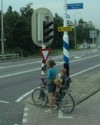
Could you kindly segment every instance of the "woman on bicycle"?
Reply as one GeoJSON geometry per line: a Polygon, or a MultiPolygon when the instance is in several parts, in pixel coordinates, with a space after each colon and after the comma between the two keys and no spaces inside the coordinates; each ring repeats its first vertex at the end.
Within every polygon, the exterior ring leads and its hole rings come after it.
{"type": "Polygon", "coordinates": [[[49,60],[47,63],[47,84],[48,92],[49,106],[50,106],[49,109],[45,110],[45,112],[51,113],[52,112],[52,108],[55,100],[55,96],[56,86],[57,85],[53,84],[53,80],[57,79],[56,78],[57,72],[55,68],[54,69],[54,65],[56,65],[56,64],[53,60],[49,60]]]}

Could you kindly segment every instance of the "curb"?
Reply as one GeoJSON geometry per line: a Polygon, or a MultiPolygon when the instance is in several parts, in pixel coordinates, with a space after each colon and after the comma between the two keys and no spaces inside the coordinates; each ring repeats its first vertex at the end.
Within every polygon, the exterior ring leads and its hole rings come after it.
{"type": "Polygon", "coordinates": [[[80,99],[77,103],[76,101],[75,105],[78,105],[89,98],[95,94],[100,91],[100,88],[96,90],[90,94],[86,97],[82,99],[80,99]]]}

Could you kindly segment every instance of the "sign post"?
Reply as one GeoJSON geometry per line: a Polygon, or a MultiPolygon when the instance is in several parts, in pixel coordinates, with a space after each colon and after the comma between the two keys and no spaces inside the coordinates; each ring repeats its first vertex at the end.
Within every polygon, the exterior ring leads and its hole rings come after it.
{"type": "Polygon", "coordinates": [[[90,38],[92,38],[93,40],[93,45],[95,43],[94,39],[96,38],[97,38],[97,30],[90,30],[90,38]]]}
{"type": "MultiPolygon", "coordinates": [[[[64,63],[64,67],[67,71],[67,75],[69,76],[69,40],[67,32],[69,30],[65,30],[64,28],[58,28],[58,30],[64,31],[63,40],[63,53],[64,63]]],[[[67,10],[70,9],[82,9],[83,7],[83,3],[77,3],[71,4],[67,4],[67,1],[65,0],[64,9],[64,27],[67,27],[67,15],[66,17],[67,13],[67,10]]]]}
{"type": "MultiPolygon", "coordinates": [[[[69,40],[67,31],[64,31],[63,40],[63,54],[64,64],[64,68],[65,68],[67,72],[66,73],[67,76],[69,76],[69,40]]],[[[67,27],[67,6],[66,8],[67,3],[66,0],[65,0],[64,7],[64,27],[67,27]]]]}
{"type": "MultiPolygon", "coordinates": [[[[67,4],[67,8],[68,10],[79,9],[83,9],[83,3],[73,3],[71,4],[67,4]]],[[[75,44],[75,50],[76,48],[76,27],[75,18],[75,14],[74,16],[74,32],[75,44]]],[[[77,14],[79,14],[78,12],[77,14]]]]}

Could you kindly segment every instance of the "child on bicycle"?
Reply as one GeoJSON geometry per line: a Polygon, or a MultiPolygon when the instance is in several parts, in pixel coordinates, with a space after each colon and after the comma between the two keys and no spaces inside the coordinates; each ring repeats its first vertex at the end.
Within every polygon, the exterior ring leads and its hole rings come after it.
{"type": "Polygon", "coordinates": [[[58,81],[55,80],[55,84],[59,87],[59,92],[61,95],[63,90],[67,90],[69,88],[69,84],[71,81],[70,77],[66,75],[66,70],[64,69],[63,68],[60,72],[60,79],[56,80],[58,81]]]}

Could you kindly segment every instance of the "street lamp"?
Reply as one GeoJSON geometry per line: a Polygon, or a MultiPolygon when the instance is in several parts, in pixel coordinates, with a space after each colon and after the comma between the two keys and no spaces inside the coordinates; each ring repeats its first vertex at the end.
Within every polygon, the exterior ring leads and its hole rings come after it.
{"type": "Polygon", "coordinates": [[[75,13],[74,16],[74,34],[75,46],[75,50],[77,45],[76,40],[76,22],[75,17],[77,14],[81,14],[81,12],[77,13],[75,13]]]}
{"type": "Polygon", "coordinates": [[[4,62],[5,57],[4,59],[4,33],[3,20],[3,0],[1,0],[1,43],[2,55],[2,59],[4,62]]]}

